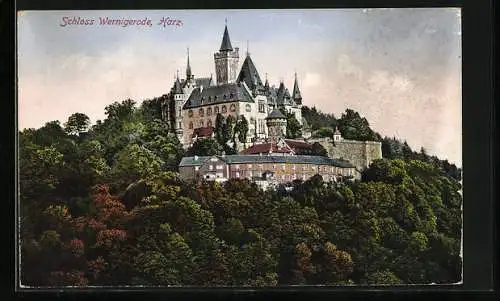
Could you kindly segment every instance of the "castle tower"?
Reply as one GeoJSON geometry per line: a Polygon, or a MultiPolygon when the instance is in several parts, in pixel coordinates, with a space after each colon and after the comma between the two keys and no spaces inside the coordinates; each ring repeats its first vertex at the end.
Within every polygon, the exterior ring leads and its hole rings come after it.
{"type": "Polygon", "coordinates": [[[274,108],[269,114],[266,118],[266,123],[268,130],[268,135],[271,140],[272,141],[276,142],[281,138],[285,137],[286,133],[287,120],[285,116],[276,108],[274,108]]]}
{"type": "Polygon", "coordinates": [[[171,125],[175,132],[179,140],[181,141],[183,132],[182,125],[182,107],[184,103],[184,94],[181,83],[179,79],[178,74],[173,87],[171,91],[171,95],[174,109],[170,117],[171,117],[170,121],[171,125]]]}
{"type": "Polygon", "coordinates": [[[295,74],[295,78],[293,90],[293,99],[297,105],[302,105],[302,98],[298,83],[297,76],[296,72],[295,74]]]}
{"type": "Polygon", "coordinates": [[[189,49],[188,47],[187,49],[187,58],[186,75],[186,80],[191,80],[192,78],[192,73],[190,64],[189,49]]]}
{"type": "Polygon", "coordinates": [[[229,83],[233,83],[236,81],[239,58],[239,48],[235,47],[234,50],[231,44],[226,23],[221,46],[219,52],[215,53],[214,57],[216,73],[216,77],[217,85],[220,85],[229,83]]]}
{"type": "Polygon", "coordinates": [[[342,140],[341,132],[338,129],[338,127],[336,127],[335,130],[333,137],[334,138],[334,142],[337,142],[342,140]]]}

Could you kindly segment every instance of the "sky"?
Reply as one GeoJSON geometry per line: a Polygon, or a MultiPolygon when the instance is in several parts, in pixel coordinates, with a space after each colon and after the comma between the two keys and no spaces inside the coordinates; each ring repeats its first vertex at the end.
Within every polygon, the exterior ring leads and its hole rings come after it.
{"type": "Polygon", "coordinates": [[[271,85],[278,86],[281,79],[291,91],[296,72],[304,104],[339,117],[348,108],[356,110],[369,121],[371,128],[385,136],[396,137],[407,141],[411,147],[418,150],[423,146],[429,153],[457,164],[462,165],[461,30],[460,10],[455,8],[386,8],[381,9],[275,10],[109,11],[25,11],[18,14],[18,129],[42,127],[47,121],[60,120],[63,124],[72,113],[79,112],[87,114],[93,122],[105,118],[104,107],[113,102],[130,98],[138,102],[168,93],[178,71],[182,78],[185,73],[187,48],[189,47],[191,67],[195,77],[208,77],[215,72],[213,56],[219,49],[226,20],[232,45],[240,48],[240,66],[248,50],[262,79],[268,78],[271,85]],[[150,19],[153,25],[125,26],[99,25],[99,17],[114,19],[150,19]],[[65,17],[95,20],[93,25],[63,25],[65,17]],[[158,25],[161,19],[166,18],[180,20],[183,24],[166,26],[158,25]]]}

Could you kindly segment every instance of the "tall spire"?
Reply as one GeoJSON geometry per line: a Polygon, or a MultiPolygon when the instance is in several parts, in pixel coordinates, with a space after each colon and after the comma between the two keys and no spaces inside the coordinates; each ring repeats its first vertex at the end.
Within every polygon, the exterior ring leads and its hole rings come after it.
{"type": "Polygon", "coordinates": [[[188,46],[187,51],[187,59],[186,76],[186,80],[190,80],[192,76],[191,68],[190,65],[189,48],[188,46]]]}
{"type": "Polygon", "coordinates": [[[297,73],[295,73],[295,78],[293,92],[293,98],[296,104],[302,104],[302,98],[298,83],[297,77],[297,73]]]}
{"type": "Polygon", "coordinates": [[[226,23],[222,41],[220,49],[221,52],[229,51],[233,51],[232,45],[231,44],[227,27],[227,17],[226,19],[226,23]]]}
{"type": "Polygon", "coordinates": [[[249,50],[249,42],[247,39],[247,43],[246,47],[247,45],[246,55],[249,56],[250,55],[249,50]]]}

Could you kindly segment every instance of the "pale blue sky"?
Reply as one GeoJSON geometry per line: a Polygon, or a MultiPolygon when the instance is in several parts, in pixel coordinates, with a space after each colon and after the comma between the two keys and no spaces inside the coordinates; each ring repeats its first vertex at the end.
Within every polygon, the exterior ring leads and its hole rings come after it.
{"type": "Polygon", "coordinates": [[[461,42],[459,9],[427,9],[269,10],[226,11],[116,11],[24,12],[18,19],[19,128],[41,126],[47,121],[58,119],[64,122],[70,114],[77,111],[88,114],[94,120],[104,117],[104,108],[107,104],[130,97],[138,101],[168,93],[177,69],[184,75],[186,48],[190,47],[192,69],[195,76],[205,77],[214,72],[213,54],[219,48],[226,17],[233,47],[240,47],[242,64],[248,39],[251,56],[263,79],[267,72],[271,84],[278,85],[281,77],[291,89],[294,71],[298,74],[305,104],[338,115],[348,107],[358,111],[370,121],[374,129],[384,135],[404,137],[414,147],[424,146],[431,152],[461,164],[461,42]],[[151,18],[153,27],[85,26],[60,26],[62,16],[77,16],[96,19],[107,16],[114,18],[151,18]],[[163,16],[183,20],[183,27],[163,27],[156,25],[163,16]]]}

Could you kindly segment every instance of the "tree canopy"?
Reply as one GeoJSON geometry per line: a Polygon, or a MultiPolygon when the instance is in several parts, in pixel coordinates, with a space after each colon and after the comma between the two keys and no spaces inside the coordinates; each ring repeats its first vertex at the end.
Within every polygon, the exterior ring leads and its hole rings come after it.
{"type": "MultiPolygon", "coordinates": [[[[85,135],[79,135],[88,125],[84,116],[74,114],[63,128],[58,121],[49,122],[39,129],[27,129],[19,133],[21,248],[21,284],[29,286],[192,285],[211,286],[237,286],[316,285],[456,283],[461,280],[461,186],[452,165],[426,154],[425,149],[416,154],[404,143],[384,138],[384,158],[376,161],[363,173],[361,180],[341,183],[324,182],[319,174],[305,181],[295,180],[291,191],[282,189],[264,191],[247,179],[231,180],[223,184],[208,182],[186,183],[179,178],[177,164],[185,153],[175,135],[171,134],[158,109],[158,101],[150,100],[136,106],[133,100],[106,106],[106,118],[89,127],[85,135]]],[[[349,127],[362,129],[360,133],[350,132],[357,137],[370,137],[369,125],[356,114],[347,112],[338,122],[341,129],[349,132],[349,127]]],[[[217,139],[199,139],[186,154],[212,154],[222,150],[217,139]]],[[[233,123],[233,137],[247,132],[242,121],[224,121],[225,125],[233,123]]],[[[325,150],[315,146],[318,154],[325,150]]]]}

